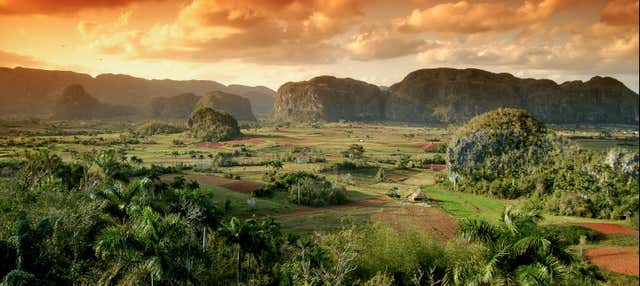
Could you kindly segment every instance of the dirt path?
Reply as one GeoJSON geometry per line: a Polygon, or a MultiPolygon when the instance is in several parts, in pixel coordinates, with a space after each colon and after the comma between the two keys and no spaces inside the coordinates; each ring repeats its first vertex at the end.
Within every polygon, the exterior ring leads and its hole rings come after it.
{"type": "Polygon", "coordinates": [[[381,205],[388,201],[388,199],[381,197],[372,198],[356,201],[341,205],[334,205],[323,207],[307,207],[289,211],[275,212],[268,215],[270,216],[283,216],[298,215],[319,212],[330,210],[336,210],[350,208],[366,206],[381,205]]]}
{"type": "Polygon", "coordinates": [[[623,226],[618,224],[608,223],[590,223],[585,222],[581,223],[575,223],[575,224],[589,228],[601,233],[605,234],[622,233],[636,233],[639,231],[638,230],[623,226]]]}
{"type": "Polygon", "coordinates": [[[636,247],[601,247],[599,248],[589,249],[584,252],[588,260],[599,267],[611,271],[621,273],[628,275],[639,275],[639,270],[640,266],[638,248],[636,247]]]}
{"type": "Polygon", "coordinates": [[[161,176],[161,179],[165,180],[171,180],[177,176],[183,176],[187,179],[197,181],[202,184],[219,186],[233,191],[245,194],[250,194],[254,190],[258,188],[263,186],[263,184],[254,182],[230,179],[221,177],[207,175],[195,174],[179,175],[173,174],[161,176]]]}
{"type": "Polygon", "coordinates": [[[394,228],[400,231],[412,230],[419,229],[431,233],[434,239],[445,241],[454,238],[458,227],[454,219],[439,208],[415,204],[403,206],[398,209],[391,210],[387,210],[377,213],[371,215],[371,220],[381,222],[394,228]]]}

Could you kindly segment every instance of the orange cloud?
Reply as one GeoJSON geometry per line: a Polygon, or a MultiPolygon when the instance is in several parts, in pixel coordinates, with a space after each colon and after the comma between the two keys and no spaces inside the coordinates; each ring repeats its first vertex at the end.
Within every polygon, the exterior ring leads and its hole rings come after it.
{"type": "Polygon", "coordinates": [[[53,0],[4,0],[0,2],[0,14],[73,14],[82,10],[94,9],[113,8],[124,6],[136,2],[153,1],[151,0],[53,0]]]}
{"type": "MultiPolygon", "coordinates": [[[[347,31],[352,25],[363,19],[359,0],[317,0],[305,2],[290,0],[261,1],[257,0],[229,1],[216,1],[194,0],[180,11],[176,21],[172,23],[156,25],[147,30],[129,30],[125,28],[100,28],[104,33],[93,33],[92,46],[104,52],[113,53],[122,53],[130,56],[154,58],[169,58],[194,61],[206,61],[222,59],[236,59],[260,63],[324,63],[333,61],[336,47],[327,41],[347,31]]],[[[85,34],[94,27],[88,23],[80,23],[77,28],[85,34]]]]}
{"type": "Polygon", "coordinates": [[[372,28],[367,31],[358,34],[352,37],[351,41],[347,44],[346,48],[351,54],[351,59],[362,60],[367,60],[384,59],[398,57],[413,54],[425,48],[429,45],[433,46],[435,43],[426,41],[415,37],[397,33],[388,29],[372,28]]]}
{"type": "Polygon", "coordinates": [[[601,13],[601,21],[608,24],[615,25],[638,25],[639,23],[638,16],[639,18],[639,2],[631,0],[609,0],[601,13]]]}
{"type": "Polygon", "coordinates": [[[517,35],[515,39],[498,39],[492,38],[472,40],[468,39],[464,42],[443,42],[440,46],[420,52],[417,56],[418,62],[429,65],[463,65],[503,67],[509,69],[531,69],[582,72],[580,73],[637,74],[639,62],[638,51],[638,26],[619,26],[609,25],[605,23],[596,23],[577,33],[568,30],[565,36],[558,35],[554,38],[548,38],[548,34],[555,32],[556,27],[551,28],[539,27],[535,30],[530,30],[526,36],[517,35]]]}
{"type": "Polygon", "coordinates": [[[409,16],[395,20],[395,25],[400,31],[409,32],[432,32],[458,34],[468,34],[485,32],[510,30],[523,25],[547,19],[558,11],[574,4],[575,0],[526,0],[518,6],[509,1],[478,2],[472,2],[462,1],[454,3],[443,3],[423,10],[415,9],[409,16]]]}

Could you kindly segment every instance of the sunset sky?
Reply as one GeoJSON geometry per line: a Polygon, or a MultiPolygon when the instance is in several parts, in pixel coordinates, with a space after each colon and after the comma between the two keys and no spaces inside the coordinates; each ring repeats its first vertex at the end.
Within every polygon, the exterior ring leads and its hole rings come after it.
{"type": "Polygon", "coordinates": [[[381,85],[389,85],[400,80],[409,72],[420,68],[439,67],[475,67],[497,72],[508,72],[520,77],[549,78],[561,82],[568,80],[586,80],[595,75],[609,75],[617,78],[638,92],[638,1],[616,0],[439,1],[435,0],[244,0],[231,1],[179,0],[0,0],[0,66],[21,66],[82,72],[94,75],[102,73],[122,73],[146,78],[207,79],[229,84],[263,85],[276,89],[284,82],[302,80],[325,74],[354,78],[381,85]]]}

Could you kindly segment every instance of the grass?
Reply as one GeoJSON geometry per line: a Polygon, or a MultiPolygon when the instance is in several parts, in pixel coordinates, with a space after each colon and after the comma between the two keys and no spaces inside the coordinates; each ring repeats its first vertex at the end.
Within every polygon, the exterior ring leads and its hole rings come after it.
{"type": "Polygon", "coordinates": [[[272,198],[255,198],[255,204],[253,208],[249,207],[248,200],[253,199],[248,195],[229,190],[221,187],[208,185],[203,185],[202,188],[213,193],[219,207],[219,208],[223,209],[226,201],[230,201],[230,209],[228,212],[230,215],[239,216],[263,215],[279,211],[286,211],[298,209],[300,206],[289,202],[286,197],[286,194],[280,193],[275,194],[272,198]]]}
{"type": "Polygon", "coordinates": [[[319,232],[329,232],[341,229],[344,226],[351,224],[357,225],[366,223],[370,221],[371,214],[379,211],[388,207],[388,205],[378,205],[360,206],[340,208],[331,209],[315,212],[299,214],[293,214],[273,217],[280,224],[285,232],[300,234],[319,232]]]}
{"type": "Polygon", "coordinates": [[[503,210],[507,205],[518,205],[521,201],[517,200],[505,200],[467,193],[445,190],[445,188],[440,186],[428,186],[423,188],[423,190],[429,198],[433,199],[437,205],[457,219],[472,217],[495,221],[499,220],[503,210]]]}
{"type": "Polygon", "coordinates": [[[636,276],[626,275],[605,270],[601,270],[601,272],[606,280],[605,285],[616,286],[636,285],[640,285],[640,280],[638,276],[636,276]]]}
{"type": "Polygon", "coordinates": [[[617,233],[615,234],[606,234],[603,239],[594,242],[588,245],[588,247],[597,247],[609,246],[632,247],[637,247],[640,245],[640,241],[638,233],[617,233]]]}

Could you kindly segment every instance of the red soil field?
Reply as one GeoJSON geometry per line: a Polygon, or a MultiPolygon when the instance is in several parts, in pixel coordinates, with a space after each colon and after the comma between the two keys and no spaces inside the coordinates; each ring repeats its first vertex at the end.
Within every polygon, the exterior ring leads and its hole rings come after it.
{"type": "Polygon", "coordinates": [[[604,234],[621,233],[634,233],[638,232],[638,230],[627,227],[621,225],[610,223],[589,223],[583,222],[585,223],[575,223],[578,225],[583,226],[604,234]]]}
{"type": "Polygon", "coordinates": [[[256,138],[249,138],[245,139],[240,139],[236,140],[224,141],[225,145],[242,144],[260,144],[266,142],[264,139],[256,138]]]}
{"type": "Polygon", "coordinates": [[[408,230],[417,229],[426,231],[432,234],[434,239],[445,241],[454,238],[457,227],[455,220],[438,208],[434,207],[428,207],[420,205],[408,205],[395,210],[389,210],[371,215],[371,221],[379,221],[401,231],[408,230]],[[401,225],[399,222],[403,222],[401,225]]]}
{"type": "Polygon", "coordinates": [[[431,164],[428,166],[430,170],[436,171],[441,171],[447,169],[446,164],[431,164]]]}
{"type": "Polygon", "coordinates": [[[640,266],[638,248],[634,247],[603,247],[599,248],[589,249],[585,251],[586,257],[594,264],[604,269],[615,272],[622,273],[628,275],[634,275],[638,276],[640,266]]]}
{"type": "Polygon", "coordinates": [[[223,144],[219,142],[200,142],[196,144],[197,147],[204,148],[214,148],[218,147],[223,146],[223,144]]]}
{"type": "Polygon", "coordinates": [[[423,151],[427,151],[433,149],[437,147],[439,143],[430,143],[428,144],[423,145],[419,148],[422,149],[423,151]]]}
{"type": "MultiPolygon", "coordinates": [[[[198,181],[199,183],[203,184],[219,186],[233,191],[246,194],[250,194],[254,190],[264,185],[260,183],[246,181],[229,179],[215,176],[203,175],[189,174],[191,175],[183,175],[186,179],[198,181]]],[[[161,177],[163,179],[171,179],[174,177],[180,175],[166,175],[161,177]]]]}

